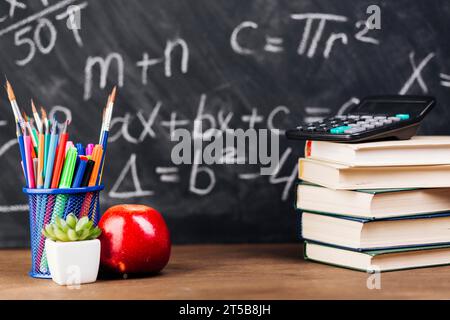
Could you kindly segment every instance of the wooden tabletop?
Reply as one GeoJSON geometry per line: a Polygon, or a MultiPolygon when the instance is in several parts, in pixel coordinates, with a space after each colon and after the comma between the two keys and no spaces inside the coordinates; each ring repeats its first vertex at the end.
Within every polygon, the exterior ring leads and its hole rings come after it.
{"type": "Polygon", "coordinates": [[[0,250],[0,299],[401,299],[450,299],[450,267],[441,267],[394,272],[381,273],[381,290],[367,288],[368,274],[315,263],[303,260],[300,244],[264,244],[260,245],[198,245],[174,246],[169,264],[160,275],[150,277],[109,280],[100,280],[93,284],[82,285],[79,290],[59,286],[50,280],[34,279],[27,275],[30,263],[30,254],[28,250],[0,250]]]}

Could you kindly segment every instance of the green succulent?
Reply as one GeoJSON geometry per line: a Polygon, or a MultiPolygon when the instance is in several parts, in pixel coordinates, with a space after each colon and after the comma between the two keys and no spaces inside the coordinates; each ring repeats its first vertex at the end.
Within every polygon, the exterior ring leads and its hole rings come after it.
{"type": "Polygon", "coordinates": [[[42,233],[45,237],[54,241],[67,242],[76,241],[91,240],[95,239],[101,235],[101,231],[98,227],[94,227],[92,221],[86,216],[80,219],[79,219],[72,213],[67,216],[65,220],[59,217],[55,217],[54,222],[46,225],[44,229],[42,229],[42,233]]]}

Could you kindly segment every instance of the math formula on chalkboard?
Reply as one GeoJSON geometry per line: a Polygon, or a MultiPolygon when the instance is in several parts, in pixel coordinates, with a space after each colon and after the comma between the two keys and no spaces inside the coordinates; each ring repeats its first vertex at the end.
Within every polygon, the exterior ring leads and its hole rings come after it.
{"type": "MultiPolygon", "coordinates": [[[[110,128],[104,192],[101,199],[102,211],[114,204],[126,202],[147,204],[164,212],[177,242],[291,241],[300,235],[291,227],[295,218],[293,190],[297,182],[297,158],[303,154],[304,144],[285,140],[284,131],[303,122],[313,122],[328,116],[347,112],[364,96],[375,94],[427,94],[437,97],[437,111],[424,122],[421,133],[449,134],[445,119],[449,112],[450,64],[450,45],[444,32],[449,26],[450,5],[443,1],[430,2],[422,1],[351,1],[311,0],[299,2],[249,1],[135,1],[115,0],[107,1],[57,0],[27,1],[6,1],[0,5],[0,44],[1,72],[14,82],[19,105],[28,108],[29,99],[39,97],[39,102],[60,122],[73,121],[72,132],[86,142],[96,136],[107,94],[115,84],[119,92],[110,128]],[[173,138],[178,129],[184,129],[195,139],[204,139],[208,131],[225,133],[229,130],[268,130],[276,133],[279,146],[278,163],[271,175],[261,174],[263,163],[250,161],[248,153],[241,158],[236,147],[227,147],[218,155],[219,163],[202,162],[207,144],[192,150],[191,163],[174,163],[172,152],[177,142],[173,138]],[[378,14],[378,25],[372,29],[370,22],[374,14],[378,14]]],[[[4,168],[0,190],[0,246],[27,245],[27,199],[21,192],[20,167],[11,165],[18,162],[17,140],[13,139],[15,127],[9,109],[5,107],[0,116],[0,167],[4,168]]],[[[5,94],[1,104],[9,105],[5,94]]]]}

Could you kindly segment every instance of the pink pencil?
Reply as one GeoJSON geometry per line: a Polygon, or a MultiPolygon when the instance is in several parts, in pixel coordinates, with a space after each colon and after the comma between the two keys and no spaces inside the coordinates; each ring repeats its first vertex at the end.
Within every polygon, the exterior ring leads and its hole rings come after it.
{"type": "Polygon", "coordinates": [[[26,162],[26,166],[28,181],[28,187],[31,188],[36,188],[34,174],[33,161],[31,155],[31,148],[33,148],[31,137],[28,135],[24,135],[25,152],[26,162]]]}
{"type": "Polygon", "coordinates": [[[94,147],[94,144],[88,144],[86,148],[86,156],[92,155],[94,147]]]}

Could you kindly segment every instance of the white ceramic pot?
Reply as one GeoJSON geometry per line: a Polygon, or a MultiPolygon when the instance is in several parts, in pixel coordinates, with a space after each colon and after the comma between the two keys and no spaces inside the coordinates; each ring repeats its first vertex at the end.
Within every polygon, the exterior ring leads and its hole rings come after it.
{"type": "Polygon", "coordinates": [[[70,285],[72,286],[87,283],[95,282],[98,274],[100,259],[100,242],[98,239],[85,241],[63,242],[56,242],[46,238],[45,246],[49,268],[53,281],[60,285],[70,285]]]}

